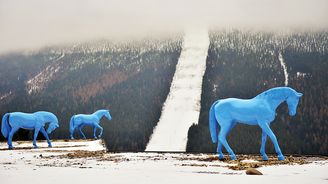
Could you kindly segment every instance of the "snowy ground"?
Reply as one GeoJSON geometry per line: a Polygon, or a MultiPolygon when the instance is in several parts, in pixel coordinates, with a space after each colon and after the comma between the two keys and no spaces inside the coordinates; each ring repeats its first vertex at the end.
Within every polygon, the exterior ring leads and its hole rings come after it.
{"type": "Polygon", "coordinates": [[[217,161],[215,155],[209,154],[164,153],[109,153],[105,152],[105,148],[100,140],[88,140],[86,141],[53,141],[54,148],[47,148],[45,142],[39,143],[40,149],[31,149],[33,143],[29,142],[21,142],[14,144],[16,150],[6,150],[6,143],[0,143],[0,180],[1,184],[14,183],[47,183],[51,184],[74,183],[94,183],[105,182],[118,184],[123,183],[193,183],[222,182],[263,184],[278,183],[328,183],[328,162],[327,158],[308,157],[306,158],[287,158],[294,161],[284,163],[276,162],[274,157],[271,157],[273,165],[269,162],[262,162],[257,160],[261,157],[238,155],[242,159],[238,161],[217,161]],[[255,166],[264,175],[260,176],[245,175],[245,170],[237,170],[242,168],[236,166],[255,166]],[[267,163],[270,166],[260,166],[267,163]]]}

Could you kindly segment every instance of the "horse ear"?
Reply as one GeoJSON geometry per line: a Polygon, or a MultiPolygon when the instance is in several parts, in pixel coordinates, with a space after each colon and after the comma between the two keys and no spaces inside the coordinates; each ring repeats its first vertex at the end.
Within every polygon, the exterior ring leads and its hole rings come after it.
{"type": "Polygon", "coordinates": [[[302,97],[304,95],[301,93],[297,93],[298,98],[299,97],[302,97]]]}

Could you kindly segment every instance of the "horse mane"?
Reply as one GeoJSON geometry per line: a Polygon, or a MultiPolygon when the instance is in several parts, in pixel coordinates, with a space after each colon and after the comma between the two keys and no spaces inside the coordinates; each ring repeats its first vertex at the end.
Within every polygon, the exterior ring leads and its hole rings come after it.
{"type": "Polygon", "coordinates": [[[289,87],[277,87],[270,89],[261,93],[254,98],[262,98],[267,99],[267,98],[276,100],[285,99],[294,92],[296,91],[289,87]]]}
{"type": "Polygon", "coordinates": [[[105,109],[101,109],[96,111],[92,114],[98,114],[99,113],[109,111],[105,109]]]}
{"type": "Polygon", "coordinates": [[[57,120],[57,118],[53,113],[45,111],[38,111],[34,113],[34,114],[38,116],[42,116],[42,118],[47,118],[47,120],[51,120],[49,119],[53,120],[57,120]]]}

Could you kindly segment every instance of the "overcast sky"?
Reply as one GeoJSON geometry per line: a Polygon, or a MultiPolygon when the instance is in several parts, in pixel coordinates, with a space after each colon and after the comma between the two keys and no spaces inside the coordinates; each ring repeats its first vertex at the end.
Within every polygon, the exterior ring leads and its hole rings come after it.
{"type": "Polygon", "coordinates": [[[328,0],[197,0],[85,0],[0,0],[0,54],[14,50],[38,48],[46,45],[59,44],[67,42],[85,41],[95,39],[109,38],[128,39],[132,37],[140,37],[152,34],[157,35],[170,33],[180,31],[187,27],[221,27],[219,28],[244,27],[254,29],[273,29],[300,28],[312,29],[323,28],[328,28],[328,0]]]}

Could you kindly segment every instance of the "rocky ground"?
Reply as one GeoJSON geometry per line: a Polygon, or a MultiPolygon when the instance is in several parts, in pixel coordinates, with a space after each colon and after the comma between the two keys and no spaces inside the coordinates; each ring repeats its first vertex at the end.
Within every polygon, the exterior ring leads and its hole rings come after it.
{"type": "Polygon", "coordinates": [[[260,155],[238,155],[238,161],[225,160],[221,161],[213,154],[168,153],[146,153],[142,152],[134,153],[119,153],[107,152],[101,140],[76,140],[75,141],[63,140],[53,141],[53,148],[48,148],[46,142],[39,142],[40,149],[32,149],[32,142],[15,142],[15,150],[7,150],[6,143],[0,143],[0,173],[1,183],[16,183],[28,180],[35,183],[40,183],[45,180],[49,183],[64,183],[79,182],[83,183],[99,181],[110,181],[116,183],[129,183],[133,182],[142,183],[166,183],[171,182],[175,183],[186,182],[192,183],[210,181],[208,182],[217,181],[246,182],[259,183],[263,182],[268,183],[284,182],[293,183],[328,183],[328,157],[320,156],[303,156],[287,155],[285,161],[278,161],[274,155],[269,156],[269,161],[262,161],[260,155]],[[249,176],[245,173],[252,174],[264,174],[261,176],[249,176]]]}

